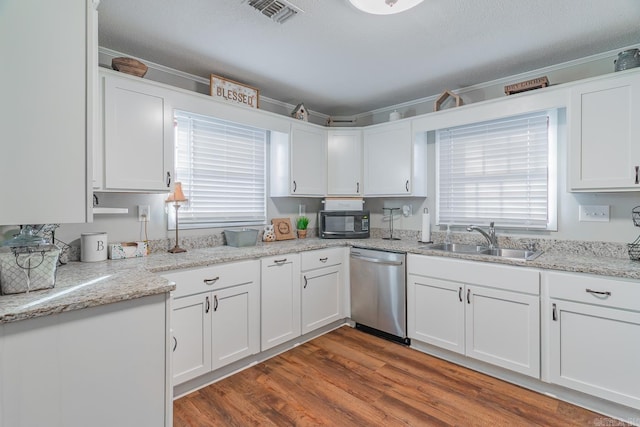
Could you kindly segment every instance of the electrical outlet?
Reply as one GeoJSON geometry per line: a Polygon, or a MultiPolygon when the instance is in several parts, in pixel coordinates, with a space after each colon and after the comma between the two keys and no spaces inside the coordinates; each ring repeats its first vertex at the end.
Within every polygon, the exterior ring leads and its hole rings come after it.
{"type": "Polygon", "coordinates": [[[579,205],[579,222],[609,222],[610,218],[610,205],[579,205]]]}
{"type": "Polygon", "coordinates": [[[141,222],[150,222],[150,205],[138,205],[138,221],[141,222]]]}

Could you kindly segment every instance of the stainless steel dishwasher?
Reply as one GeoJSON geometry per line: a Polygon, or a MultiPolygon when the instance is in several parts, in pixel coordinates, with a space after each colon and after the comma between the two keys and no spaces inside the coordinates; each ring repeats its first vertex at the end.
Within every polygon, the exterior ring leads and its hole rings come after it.
{"type": "Polygon", "coordinates": [[[356,328],[396,341],[409,344],[411,340],[407,337],[406,302],[406,254],[352,247],[350,261],[351,317],[356,324],[356,328]]]}

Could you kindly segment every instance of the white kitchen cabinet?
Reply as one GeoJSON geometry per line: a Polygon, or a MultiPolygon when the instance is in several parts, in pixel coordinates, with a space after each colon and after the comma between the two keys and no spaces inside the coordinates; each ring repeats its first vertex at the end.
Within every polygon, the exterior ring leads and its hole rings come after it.
{"type": "Polygon", "coordinates": [[[362,131],[358,129],[354,130],[340,129],[342,130],[329,130],[327,138],[327,194],[330,196],[362,196],[363,192],[363,177],[362,168],[363,160],[362,137],[362,131]]]}
{"type": "Polygon", "coordinates": [[[259,352],[260,348],[260,326],[259,303],[260,266],[258,261],[239,262],[167,273],[162,276],[176,283],[174,298],[172,323],[173,373],[174,386],[259,352]]]}
{"type": "Polygon", "coordinates": [[[300,280],[300,254],[286,254],[285,255],[270,257],[261,259],[261,349],[264,351],[301,335],[301,303],[300,280]]]}
{"type": "Polygon", "coordinates": [[[364,158],[364,196],[426,196],[425,176],[426,172],[426,156],[424,148],[426,141],[412,138],[411,121],[401,121],[366,127],[363,132],[364,158]]]}
{"type": "Polygon", "coordinates": [[[0,81],[0,125],[3,130],[0,164],[0,180],[4,183],[0,224],[10,225],[56,223],[87,223],[91,200],[89,179],[86,168],[91,175],[90,148],[93,129],[93,117],[86,108],[94,104],[97,73],[97,2],[85,0],[62,0],[54,2],[42,2],[31,0],[8,0],[2,2],[0,17],[0,51],[2,55],[2,77],[0,81]]]}
{"type": "Polygon", "coordinates": [[[540,378],[540,343],[539,272],[532,270],[499,265],[408,254],[407,318],[408,322],[408,334],[410,338],[527,375],[540,378]]]}
{"type": "Polygon", "coordinates": [[[175,299],[172,305],[172,319],[171,317],[173,364],[173,384],[178,384],[199,376],[211,371],[212,361],[212,323],[208,312],[210,305],[210,294],[204,293],[175,299]]]}
{"type": "Polygon", "coordinates": [[[102,161],[96,161],[98,169],[102,169],[103,174],[94,178],[98,189],[106,191],[135,191],[168,192],[173,178],[173,110],[170,104],[169,91],[139,78],[101,69],[100,74],[103,85],[103,103],[103,137],[102,146],[97,147],[95,155],[102,157],[102,161]]]}
{"type": "Polygon", "coordinates": [[[543,276],[548,287],[549,300],[544,324],[548,326],[545,342],[550,356],[548,381],[640,410],[640,371],[637,366],[640,355],[640,290],[636,281],[617,280],[582,274],[545,272],[543,276]]]}
{"type": "Polygon", "coordinates": [[[640,191],[639,171],[640,165],[640,145],[637,140],[640,132],[640,72],[634,71],[611,75],[573,87],[568,122],[570,133],[569,164],[571,191],[640,191]]]}
{"type": "Polygon", "coordinates": [[[294,123],[291,128],[291,194],[301,196],[324,196],[326,192],[326,131],[316,126],[294,123]]]}
{"type": "Polygon", "coordinates": [[[305,252],[301,253],[301,278],[302,290],[301,299],[301,333],[304,334],[331,323],[344,318],[344,298],[346,283],[344,267],[345,248],[332,248],[305,252]]]}
{"type": "Polygon", "coordinates": [[[73,427],[94,426],[98,427],[125,426],[172,426],[170,382],[168,375],[169,356],[168,352],[169,336],[168,322],[169,294],[162,294],[0,325],[0,427],[58,426],[73,427]]]}

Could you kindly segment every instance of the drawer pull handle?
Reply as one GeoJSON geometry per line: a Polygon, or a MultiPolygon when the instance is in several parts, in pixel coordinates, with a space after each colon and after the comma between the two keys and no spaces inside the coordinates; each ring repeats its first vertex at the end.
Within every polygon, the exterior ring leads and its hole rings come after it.
{"type": "Polygon", "coordinates": [[[306,276],[307,275],[303,276],[304,281],[304,285],[303,287],[305,290],[308,284],[308,280],[306,276]]]}
{"type": "Polygon", "coordinates": [[[173,335],[174,344],[173,348],[173,352],[175,352],[177,348],[178,344],[177,338],[174,336],[173,335]]]}
{"type": "Polygon", "coordinates": [[[609,291],[595,291],[588,288],[586,290],[587,293],[595,294],[596,295],[611,296],[611,292],[609,291]]]}
{"type": "Polygon", "coordinates": [[[552,319],[553,321],[557,321],[557,308],[555,303],[553,303],[552,306],[552,319]]]}
{"type": "Polygon", "coordinates": [[[218,305],[218,300],[217,295],[214,295],[214,312],[216,312],[219,304],[218,305]]]}
{"type": "Polygon", "coordinates": [[[459,301],[461,302],[463,301],[462,292],[462,287],[459,287],[458,295],[459,297],[459,301]]]}
{"type": "Polygon", "coordinates": [[[323,263],[326,263],[328,261],[328,257],[323,257],[325,258],[319,258],[319,261],[323,263]]]}
{"type": "Polygon", "coordinates": [[[466,295],[467,303],[469,304],[471,303],[470,298],[470,294],[471,290],[469,289],[467,289],[467,297],[466,295]]]}
{"type": "Polygon", "coordinates": [[[210,309],[210,300],[208,295],[205,299],[206,302],[205,307],[205,313],[209,313],[210,309]]]}
{"type": "Polygon", "coordinates": [[[274,260],[274,263],[277,264],[282,264],[286,262],[287,260],[285,257],[284,259],[276,260],[274,260]]]}
{"type": "Polygon", "coordinates": [[[218,276],[211,279],[204,279],[203,282],[207,285],[212,285],[218,281],[219,280],[219,276],[218,276]]]}

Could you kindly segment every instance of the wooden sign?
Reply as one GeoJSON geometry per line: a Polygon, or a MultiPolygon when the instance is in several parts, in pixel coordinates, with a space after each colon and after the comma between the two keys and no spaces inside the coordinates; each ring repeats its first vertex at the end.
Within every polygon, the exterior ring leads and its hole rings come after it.
{"type": "Polygon", "coordinates": [[[542,77],[505,86],[504,89],[506,95],[509,95],[526,91],[545,87],[549,86],[549,79],[545,76],[542,77]]]}
{"type": "Polygon", "coordinates": [[[250,86],[212,74],[210,76],[210,95],[226,102],[243,105],[253,108],[259,108],[259,90],[250,86]]]}
{"type": "Polygon", "coordinates": [[[274,231],[276,236],[276,240],[284,240],[295,239],[294,231],[289,218],[275,218],[271,220],[271,221],[274,226],[274,231]]]}

